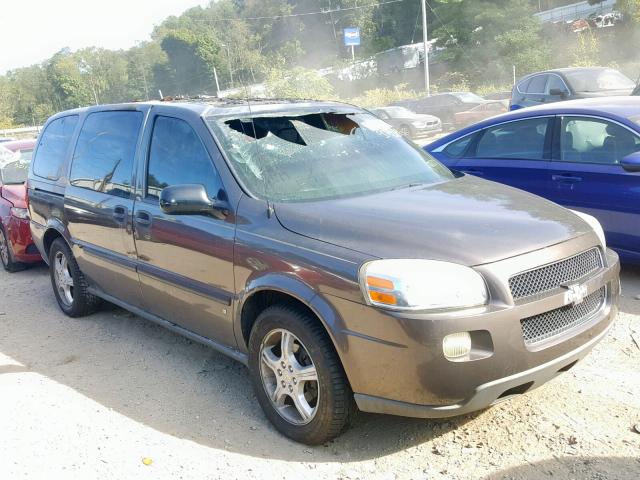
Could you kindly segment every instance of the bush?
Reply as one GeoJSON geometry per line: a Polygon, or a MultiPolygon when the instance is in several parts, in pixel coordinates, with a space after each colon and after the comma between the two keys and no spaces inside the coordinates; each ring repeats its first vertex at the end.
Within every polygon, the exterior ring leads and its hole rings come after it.
{"type": "Polygon", "coordinates": [[[323,77],[318,72],[300,67],[296,67],[288,71],[278,68],[272,68],[268,73],[266,81],[266,88],[268,97],[295,99],[315,99],[322,100],[331,99],[335,97],[333,86],[323,77]]]}
{"type": "Polygon", "coordinates": [[[378,88],[364,91],[361,95],[350,99],[350,103],[367,108],[380,107],[385,106],[397,101],[408,99],[417,98],[419,94],[412,90],[407,90],[407,84],[400,84],[393,89],[383,88],[378,88]]]}

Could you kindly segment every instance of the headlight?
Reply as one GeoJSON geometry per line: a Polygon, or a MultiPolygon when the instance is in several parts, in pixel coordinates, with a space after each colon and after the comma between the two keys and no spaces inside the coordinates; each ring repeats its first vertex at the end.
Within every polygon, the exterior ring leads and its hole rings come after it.
{"type": "Polygon", "coordinates": [[[439,261],[412,259],[390,259],[372,261],[364,264],[360,271],[360,282],[367,301],[372,305],[399,310],[418,310],[464,308],[485,305],[488,300],[488,293],[483,277],[471,268],[457,264],[439,261]]]}
{"type": "Polygon", "coordinates": [[[571,210],[571,211],[589,224],[598,236],[601,242],[602,246],[606,249],[606,240],[604,232],[602,227],[600,223],[596,218],[592,216],[579,211],[571,210]]]}
{"type": "Polygon", "coordinates": [[[417,128],[424,128],[426,125],[426,123],[418,121],[414,121],[413,123],[412,121],[412,125],[417,128]]]}
{"type": "Polygon", "coordinates": [[[25,219],[25,220],[29,219],[28,209],[12,207],[10,210],[11,215],[21,219],[25,219]]]}

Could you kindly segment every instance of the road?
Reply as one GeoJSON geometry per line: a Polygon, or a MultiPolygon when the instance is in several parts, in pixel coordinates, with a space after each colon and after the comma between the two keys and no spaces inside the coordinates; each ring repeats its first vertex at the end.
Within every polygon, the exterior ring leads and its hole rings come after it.
{"type": "Polygon", "coordinates": [[[286,440],[273,429],[259,410],[244,367],[206,348],[112,306],[83,320],[64,317],[55,303],[45,266],[10,275],[0,270],[0,479],[105,478],[170,479],[246,478],[441,479],[638,479],[640,475],[640,436],[632,427],[640,422],[640,346],[631,337],[640,338],[640,270],[624,269],[621,312],[612,331],[586,360],[542,388],[478,414],[447,420],[431,421],[361,414],[347,434],[321,447],[308,447],[286,440]]]}

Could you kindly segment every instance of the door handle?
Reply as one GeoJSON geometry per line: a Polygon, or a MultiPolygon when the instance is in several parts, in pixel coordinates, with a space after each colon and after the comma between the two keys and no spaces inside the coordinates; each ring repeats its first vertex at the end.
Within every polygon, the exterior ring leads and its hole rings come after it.
{"type": "Polygon", "coordinates": [[[553,175],[552,176],[552,180],[555,181],[574,183],[582,181],[582,177],[575,176],[567,174],[555,174],[553,175]]]}
{"type": "Polygon", "coordinates": [[[152,218],[150,214],[148,212],[144,211],[138,211],[135,215],[135,221],[138,225],[147,226],[151,224],[152,218]]]}
{"type": "Polygon", "coordinates": [[[119,223],[124,223],[126,219],[127,215],[127,208],[124,206],[119,205],[114,207],[112,217],[119,223]]]}

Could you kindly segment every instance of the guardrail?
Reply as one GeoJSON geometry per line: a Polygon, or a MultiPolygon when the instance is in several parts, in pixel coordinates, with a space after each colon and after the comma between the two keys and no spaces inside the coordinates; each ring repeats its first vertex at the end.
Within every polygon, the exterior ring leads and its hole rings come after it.
{"type": "Polygon", "coordinates": [[[539,18],[542,23],[546,23],[582,19],[587,17],[593,13],[609,13],[615,8],[616,0],[604,0],[602,3],[590,5],[588,1],[584,1],[544,11],[534,14],[535,17],[539,18]]]}
{"type": "Polygon", "coordinates": [[[12,137],[23,138],[36,137],[39,133],[42,127],[40,126],[33,127],[25,127],[9,129],[4,129],[0,130],[0,137],[12,137]]]}

